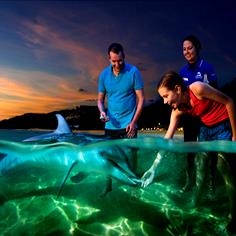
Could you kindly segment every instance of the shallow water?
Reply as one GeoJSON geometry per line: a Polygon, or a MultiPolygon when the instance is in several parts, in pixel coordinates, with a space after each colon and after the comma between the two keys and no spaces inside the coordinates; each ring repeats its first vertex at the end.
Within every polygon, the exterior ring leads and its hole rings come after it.
{"type": "Polygon", "coordinates": [[[57,142],[53,141],[25,143],[21,141],[29,137],[47,132],[37,131],[11,130],[0,130],[0,152],[8,155],[2,155],[0,163],[5,159],[6,164],[1,166],[0,189],[0,235],[104,235],[159,236],[214,235],[230,235],[224,229],[228,222],[229,202],[224,182],[221,176],[217,172],[216,194],[214,200],[206,199],[207,185],[203,190],[202,197],[198,207],[192,207],[191,202],[194,192],[179,193],[179,191],[184,184],[185,176],[186,152],[216,151],[236,153],[236,146],[230,142],[194,143],[184,144],[180,136],[172,142],[164,140],[158,135],[141,135],[135,140],[103,140],[98,136],[94,137],[84,134],[63,137],[57,142]],[[105,195],[101,196],[106,186],[107,174],[112,172],[120,176],[124,173],[128,175],[125,171],[119,172],[123,168],[128,171],[125,166],[132,156],[132,148],[138,148],[137,167],[135,173],[140,177],[152,164],[158,151],[165,150],[165,157],[161,161],[156,172],[154,182],[145,188],[134,186],[116,179],[112,181],[112,191],[105,195]],[[73,162],[78,159],[80,163],[73,168],[58,198],[57,197],[61,184],[73,162]],[[80,169],[83,173],[76,183],[71,181],[70,177],[76,175],[80,169]],[[105,158],[101,157],[100,153],[106,153],[105,158]]]}

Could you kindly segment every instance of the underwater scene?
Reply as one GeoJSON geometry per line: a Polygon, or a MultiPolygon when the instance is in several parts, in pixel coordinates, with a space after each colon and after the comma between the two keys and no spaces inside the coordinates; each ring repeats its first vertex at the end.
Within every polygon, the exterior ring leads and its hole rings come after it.
{"type": "Polygon", "coordinates": [[[199,160],[204,157],[204,153],[219,153],[229,155],[229,159],[235,159],[236,147],[234,142],[184,143],[181,136],[169,141],[163,139],[159,134],[151,135],[140,133],[137,139],[108,140],[102,135],[87,133],[68,133],[19,130],[0,130],[0,235],[39,235],[59,235],[144,236],[178,236],[197,235],[212,236],[234,235],[226,230],[230,218],[233,195],[228,190],[234,191],[230,181],[233,174],[226,169],[229,164],[225,161],[224,176],[217,170],[216,177],[216,186],[214,197],[209,198],[208,191],[207,177],[201,190],[199,201],[197,205],[193,204],[195,192],[194,188],[188,191],[180,191],[186,182],[186,155],[190,153],[198,155],[199,160]],[[148,172],[158,158],[158,164],[152,175],[148,172]]]}

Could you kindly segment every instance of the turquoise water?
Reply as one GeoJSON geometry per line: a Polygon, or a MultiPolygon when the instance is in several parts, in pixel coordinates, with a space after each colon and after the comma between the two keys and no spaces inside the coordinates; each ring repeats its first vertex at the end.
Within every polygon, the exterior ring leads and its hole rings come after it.
{"type": "Polygon", "coordinates": [[[54,140],[42,142],[36,142],[26,143],[21,141],[29,137],[44,133],[39,131],[9,130],[0,130],[0,152],[6,155],[1,155],[0,168],[1,173],[0,182],[0,235],[104,235],[159,236],[172,235],[176,236],[199,235],[234,235],[229,233],[224,229],[229,221],[229,201],[225,185],[221,175],[217,172],[216,194],[214,199],[207,199],[207,186],[203,190],[202,197],[197,207],[190,205],[195,191],[182,193],[179,191],[185,182],[186,152],[199,153],[205,151],[220,151],[226,153],[236,153],[236,145],[230,142],[194,143],[184,144],[180,136],[171,142],[164,140],[159,135],[141,135],[135,140],[104,140],[84,134],[63,137],[58,141],[54,140]],[[148,168],[149,169],[160,150],[164,151],[165,155],[158,166],[153,183],[145,188],[131,185],[132,176],[135,171],[138,180],[148,168]],[[138,156],[136,170],[133,172],[129,167],[133,148],[137,151],[138,156]],[[106,186],[107,177],[110,173],[115,177],[112,182],[112,190],[104,196],[102,195],[106,186]],[[74,166],[59,195],[60,187],[71,166],[77,160],[78,164],[74,166]],[[69,178],[79,173],[82,173],[75,182],[69,178]]]}

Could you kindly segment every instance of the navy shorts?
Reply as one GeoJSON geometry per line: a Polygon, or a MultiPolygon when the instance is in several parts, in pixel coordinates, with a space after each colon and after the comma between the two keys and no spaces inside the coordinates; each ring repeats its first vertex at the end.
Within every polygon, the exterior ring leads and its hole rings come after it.
{"type": "Polygon", "coordinates": [[[228,140],[232,141],[232,131],[229,119],[227,119],[215,125],[209,126],[202,125],[200,128],[199,139],[199,141],[205,141],[224,140],[228,140]]]}

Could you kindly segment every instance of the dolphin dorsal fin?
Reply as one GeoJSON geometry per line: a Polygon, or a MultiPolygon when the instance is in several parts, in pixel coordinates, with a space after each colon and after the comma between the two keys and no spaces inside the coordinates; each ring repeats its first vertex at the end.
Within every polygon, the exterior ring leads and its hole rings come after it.
{"type": "Polygon", "coordinates": [[[71,130],[68,125],[66,121],[62,115],[58,114],[56,114],[57,119],[58,123],[57,130],[56,128],[55,133],[59,134],[70,133],[71,133],[71,130]]]}

